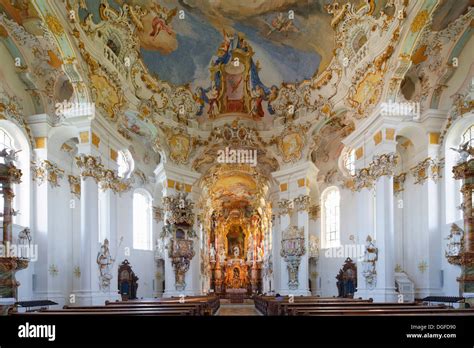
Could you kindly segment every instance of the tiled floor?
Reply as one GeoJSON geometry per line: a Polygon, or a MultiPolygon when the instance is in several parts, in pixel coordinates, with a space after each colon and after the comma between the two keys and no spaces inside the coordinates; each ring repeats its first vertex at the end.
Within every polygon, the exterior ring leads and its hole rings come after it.
{"type": "Polygon", "coordinates": [[[223,302],[221,299],[221,305],[219,310],[215,315],[222,316],[257,316],[261,315],[256,309],[254,304],[252,300],[245,300],[245,303],[241,304],[231,304],[227,301],[223,302]]]}

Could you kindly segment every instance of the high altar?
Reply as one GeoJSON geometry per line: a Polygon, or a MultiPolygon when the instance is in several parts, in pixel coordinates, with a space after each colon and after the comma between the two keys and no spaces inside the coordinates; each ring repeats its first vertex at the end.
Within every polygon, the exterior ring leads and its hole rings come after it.
{"type": "Polygon", "coordinates": [[[261,290],[262,284],[261,279],[261,275],[264,253],[264,243],[262,231],[261,215],[256,211],[251,214],[246,218],[243,211],[236,209],[226,216],[225,212],[213,215],[210,222],[210,227],[211,231],[209,240],[210,250],[210,261],[212,272],[212,278],[211,285],[215,293],[224,295],[226,294],[239,292],[239,289],[244,289],[247,294],[261,290]]]}

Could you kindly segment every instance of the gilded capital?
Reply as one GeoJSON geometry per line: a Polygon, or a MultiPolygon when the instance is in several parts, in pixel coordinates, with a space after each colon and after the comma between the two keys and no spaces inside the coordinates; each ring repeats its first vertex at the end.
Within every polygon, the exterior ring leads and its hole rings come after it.
{"type": "Polygon", "coordinates": [[[294,204],[292,200],[282,199],[284,200],[278,201],[279,215],[291,215],[291,212],[292,214],[294,208],[294,204]]]}
{"type": "Polygon", "coordinates": [[[103,174],[104,169],[103,168],[100,157],[93,156],[89,155],[82,154],[76,157],[76,164],[81,172],[81,177],[85,178],[88,177],[94,178],[96,182],[99,182],[103,174]]]}
{"type": "Polygon", "coordinates": [[[310,203],[310,196],[308,195],[301,195],[299,196],[293,200],[294,204],[295,207],[298,212],[303,211],[309,211],[310,203]]]}

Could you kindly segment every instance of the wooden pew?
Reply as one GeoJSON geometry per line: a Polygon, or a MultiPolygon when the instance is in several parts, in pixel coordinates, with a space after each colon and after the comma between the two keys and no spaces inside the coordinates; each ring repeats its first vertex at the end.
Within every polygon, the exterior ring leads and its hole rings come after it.
{"type": "Polygon", "coordinates": [[[161,311],[159,310],[168,311],[190,311],[192,315],[202,315],[201,313],[202,307],[198,304],[172,304],[168,305],[160,304],[154,305],[138,305],[106,306],[64,306],[63,311],[75,311],[79,312],[92,311],[120,312],[129,311],[142,311],[146,312],[151,311],[161,311]]]}
{"type": "Polygon", "coordinates": [[[427,315],[441,315],[474,316],[474,310],[465,309],[438,308],[430,306],[419,308],[415,307],[409,308],[370,308],[366,309],[352,308],[323,309],[305,308],[296,308],[290,311],[291,315],[318,316],[379,316],[402,315],[422,316],[427,315]]]}
{"type": "Polygon", "coordinates": [[[31,316],[29,315],[38,316],[60,316],[64,315],[71,316],[69,315],[90,316],[192,316],[192,311],[174,310],[164,310],[144,311],[140,310],[136,311],[107,311],[99,310],[77,311],[55,310],[47,310],[49,311],[44,311],[21,313],[13,313],[10,315],[19,316],[31,316]]]}
{"type": "Polygon", "coordinates": [[[198,315],[211,315],[216,313],[220,306],[220,301],[218,297],[214,296],[197,296],[193,297],[184,297],[184,304],[181,298],[164,298],[152,300],[143,300],[121,301],[112,302],[106,301],[106,306],[121,306],[125,305],[130,306],[154,306],[158,304],[175,304],[179,305],[188,304],[196,304],[200,306],[200,310],[198,315]]]}
{"type": "MultiPolygon", "coordinates": [[[[181,298],[171,298],[151,300],[143,300],[121,301],[112,302],[106,301],[105,305],[85,306],[64,306],[62,310],[42,310],[32,315],[104,315],[108,316],[113,315],[151,316],[170,315],[210,315],[219,308],[220,302],[218,298],[214,296],[195,296],[193,297],[184,297],[184,304],[181,298]]],[[[30,313],[12,313],[12,315],[30,315],[30,313]]]]}
{"type": "MultiPolygon", "coordinates": [[[[290,302],[289,297],[283,297],[278,300],[274,297],[264,296],[256,296],[254,300],[256,308],[264,315],[283,315],[285,314],[283,309],[285,304],[289,304],[290,302]]],[[[368,300],[360,299],[338,298],[333,297],[331,298],[324,298],[318,297],[309,296],[305,297],[293,297],[293,303],[303,303],[310,304],[314,303],[317,304],[321,303],[334,304],[346,304],[359,303],[363,304],[372,303],[373,299],[366,299],[368,300]]]]}

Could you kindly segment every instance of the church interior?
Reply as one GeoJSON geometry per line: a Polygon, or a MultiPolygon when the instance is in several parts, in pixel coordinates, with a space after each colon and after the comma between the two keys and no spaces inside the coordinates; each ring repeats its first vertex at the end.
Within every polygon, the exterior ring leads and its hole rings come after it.
{"type": "Polygon", "coordinates": [[[2,228],[0,252],[0,315],[8,317],[70,315],[207,315],[250,316],[401,315],[474,316],[474,111],[474,2],[470,0],[295,0],[218,1],[206,0],[0,0],[0,211],[2,228]]]}

